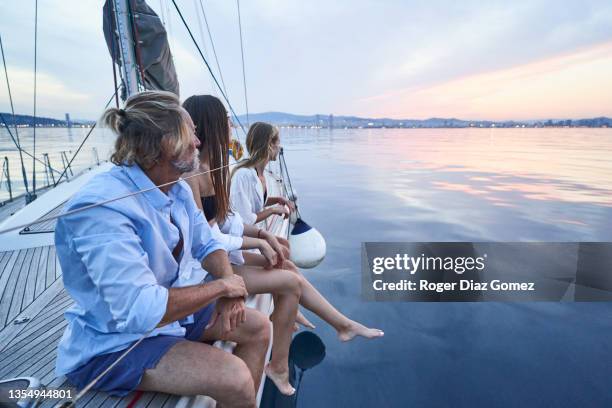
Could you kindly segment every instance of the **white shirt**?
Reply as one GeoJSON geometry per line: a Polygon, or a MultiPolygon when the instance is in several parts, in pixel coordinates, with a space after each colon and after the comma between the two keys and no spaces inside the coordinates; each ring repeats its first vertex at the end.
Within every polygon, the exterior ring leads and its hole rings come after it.
{"type": "Polygon", "coordinates": [[[244,225],[243,220],[239,213],[234,212],[229,214],[220,226],[216,222],[212,228],[214,238],[226,246],[226,250],[228,253],[230,262],[236,265],[240,265],[244,264],[241,248],[243,243],[244,225]]]}
{"type": "Polygon", "coordinates": [[[234,174],[231,181],[230,196],[230,202],[231,208],[241,216],[245,223],[254,225],[257,218],[257,213],[264,209],[263,188],[262,184],[254,168],[246,168],[244,167],[237,170],[234,174]]]}

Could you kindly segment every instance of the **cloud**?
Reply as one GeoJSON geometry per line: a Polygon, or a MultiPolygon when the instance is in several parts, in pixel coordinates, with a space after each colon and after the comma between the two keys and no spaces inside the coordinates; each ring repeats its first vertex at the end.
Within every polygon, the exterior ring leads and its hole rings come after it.
{"type": "MultiPolygon", "coordinates": [[[[612,3],[608,0],[587,0],[580,2],[555,2],[548,0],[486,1],[467,0],[459,2],[449,0],[409,1],[340,0],[332,2],[321,0],[260,0],[241,4],[250,111],[287,111],[297,113],[359,114],[377,111],[361,100],[375,96],[390,95],[431,88],[472,76],[501,71],[584,49],[612,39],[612,3]]],[[[47,0],[39,3],[39,69],[74,92],[89,95],[89,100],[62,109],[82,117],[97,117],[113,90],[111,63],[102,34],[101,11],[103,1],[47,0]]],[[[236,2],[224,0],[211,0],[204,3],[231,101],[238,111],[243,111],[244,103],[236,2]]],[[[149,5],[157,11],[163,3],[183,96],[212,91],[211,81],[170,0],[148,0],[149,5]]],[[[31,69],[33,61],[33,4],[12,5],[0,1],[0,25],[9,63],[14,66],[31,69]]],[[[201,42],[194,1],[179,1],[179,5],[197,39],[201,42]]],[[[449,102],[430,105],[433,116],[449,116],[446,106],[455,107],[449,102]]],[[[568,108],[553,116],[583,112],[577,103],[567,103],[568,108]]],[[[390,106],[390,115],[411,112],[414,105],[404,106],[390,106]]],[[[209,62],[215,67],[209,43],[207,44],[209,62]]],[[[597,100],[584,106],[594,106],[597,100]]]]}
{"type": "MultiPolygon", "coordinates": [[[[60,79],[48,73],[42,72],[38,72],[37,77],[37,110],[40,116],[41,114],[59,118],[63,117],[65,112],[70,112],[74,107],[92,102],[90,95],[70,88],[60,79]]],[[[32,70],[12,66],[8,66],[9,78],[11,87],[11,91],[14,101],[16,113],[25,114],[33,114],[33,74],[32,70]]],[[[2,81],[2,97],[0,105],[0,111],[10,112],[10,105],[5,81],[2,81]]]]}
{"type": "Polygon", "coordinates": [[[355,105],[360,114],[368,116],[387,116],[399,118],[426,118],[440,115],[470,119],[534,119],[556,117],[612,116],[612,41],[572,53],[517,66],[474,75],[469,75],[442,83],[424,87],[414,86],[357,100],[355,105]]]}

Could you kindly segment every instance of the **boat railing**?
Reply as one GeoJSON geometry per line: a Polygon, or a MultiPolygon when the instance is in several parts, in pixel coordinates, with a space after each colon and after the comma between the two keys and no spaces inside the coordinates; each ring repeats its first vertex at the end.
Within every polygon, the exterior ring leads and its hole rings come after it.
{"type": "MultiPolygon", "coordinates": [[[[15,196],[16,188],[15,183],[19,184],[23,181],[19,179],[15,180],[11,178],[10,165],[9,157],[5,156],[2,160],[2,165],[0,173],[0,195],[4,190],[8,194],[8,198],[2,194],[4,196],[0,201],[0,207],[26,196],[20,192],[15,196]]],[[[58,178],[61,173],[55,168],[52,165],[49,153],[42,153],[42,160],[39,160],[43,165],[45,183],[41,189],[48,189],[54,187],[58,178]]],[[[75,171],[70,159],[71,150],[59,152],[64,174],[60,183],[65,181],[75,176],[75,171]]],[[[96,147],[92,147],[91,155],[92,159],[90,163],[86,165],[85,170],[91,169],[94,166],[98,166],[107,160],[100,160],[98,151],[96,147]]],[[[77,171],[77,175],[81,173],[81,171],[77,171]]],[[[17,191],[20,191],[18,186],[17,191]]]]}
{"type": "MultiPolygon", "coordinates": [[[[0,176],[0,189],[2,188],[2,184],[4,181],[8,191],[9,197],[8,202],[12,201],[13,199],[11,180],[10,175],[9,160],[7,156],[5,156],[3,161],[2,168],[2,172],[0,176]]],[[[5,202],[1,202],[0,206],[5,204],[5,202]]]]}

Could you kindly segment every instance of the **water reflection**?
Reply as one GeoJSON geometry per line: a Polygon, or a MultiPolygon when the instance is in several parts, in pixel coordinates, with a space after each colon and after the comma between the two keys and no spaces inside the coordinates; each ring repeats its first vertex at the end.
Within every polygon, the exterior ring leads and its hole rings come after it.
{"type": "Polygon", "coordinates": [[[385,337],[378,341],[361,340],[341,345],[330,327],[309,313],[328,349],[327,359],[304,379],[299,406],[463,407],[490,406],[502,407],[577,406],[612,407],[608,380],[612,374],[609,337],[612,332],[612,304],[504,303],[454,304],[363,302],[360,297],[360,242],[365,241],[612,241],[612,164],[612,129],[430,130],[340,130],[335,132],[285,129],[280,131],[293,184],[297,188],[301,213],[327,238],[328,254],[321,266],[304,272],[323,293],[346,314],[385,331],[385,337]]]}

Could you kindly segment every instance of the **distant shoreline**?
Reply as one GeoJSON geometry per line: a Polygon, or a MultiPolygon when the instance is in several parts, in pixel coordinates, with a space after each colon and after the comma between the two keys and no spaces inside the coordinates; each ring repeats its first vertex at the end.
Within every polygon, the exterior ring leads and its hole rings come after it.
{"type": "MultiPolygon", "coordinates": [[[[452,118],[406,119],[376,118],[365,118],[353,116],[339,116],[318,114],[314,115],[299,115],[281,112],[251,113],[248,118],[249,123],[260,121],[270,123],[283,128],[338,129],[398,129],[439,128],[443,129],[464,128],[612,128],[612,119],[607,117],[601,117],[578,119],[508,120],[504,121],[484,120],[468,120],[452,118]]],[[[35,122],[37,128],[91,128],[97,122],[89,120],[72,120],[67,116],[67,120],[63,120],[25,115],[13,115],[9,113],[0,113],[7,124],[0,123],[0,127],[4,126],[26,128],[33,128],[35,122]]],[[[235,125],[247,123],[247,115],[238,115],[235,125]]]]}
{"type": "MultiPolygon", "coordinates": [[[[564,126],[558,125],[542,126],[536,125],[506,126],[502,125],[486,126],[346,126],[342,127],[338,126],[331,128],[323,126],[291,125],[275,123],[272,124],[284,129],[325,129],[332,130],[355,129],[465,129],[469,128],[478,129],[490,129],[494,128],[513,129],[511,128],[522,129],[527,128],[532,129],[536,128],[540,129],[557,128],[555,129],[570,128],[612,128],[612,126],[604,125],[597,126],[577,125],[564,126]]],[[[74,125],[70,126],[62,125],[38,125],[36,129],[51,129],[55,128],[64,129],[88,129],[93,127],[93,125],[74,125]]],[[[18,129],[31,129],[35,126],[27,125],[19,125],[18,129]]],[[[9,126],[12,130],[15,127],[9,124],[9,126]]],[[[4,127],[0,126],[0,129],[5,129],[4,127]]],[[[233,128],[239,128],[237,125],[233,128]]]]}

